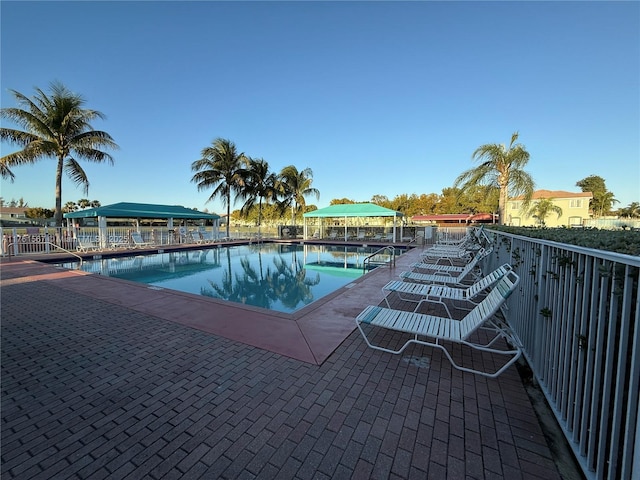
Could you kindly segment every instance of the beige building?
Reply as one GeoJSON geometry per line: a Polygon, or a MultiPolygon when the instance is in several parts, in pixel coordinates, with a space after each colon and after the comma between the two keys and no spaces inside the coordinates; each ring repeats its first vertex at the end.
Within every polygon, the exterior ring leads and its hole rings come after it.
{"type": "Polygon", "coordinates": [[[28,207],[9,207],[3,204],[0,208],[0,220],[13,223],[31,223],[32,219],[27,218],[25,213],[28,207]]]}
{"type": "Polygon", "coordinates": [[[553,211],[545,218],[545,223],[547,227],[574,226],[582,226],[586,220],[590,218],[589,211],[589,204],[593,196],[591,192],[585,192],[575,193],[563,191],[538,190],[533,193],[532,200],[527,209],[524,208],[523,197],[515,197],[508,200],[506,206],[506,224],[514,226],[540,226],[539,220],[530,214],[531,208],[535,206],[536,202],[543,199],[551,199],[554,205],[560,207],[562,213],[559,218],[557,213],[553,211]]]}

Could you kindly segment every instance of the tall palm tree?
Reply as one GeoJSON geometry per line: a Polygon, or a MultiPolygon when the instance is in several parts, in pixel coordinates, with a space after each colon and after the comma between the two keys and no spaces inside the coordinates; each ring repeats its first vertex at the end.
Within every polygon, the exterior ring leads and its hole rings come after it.
{"type": "Polygon", "coordinates": [[[562,217],[563,212],[562,208],[555,204],[554,203],[552,198],[543,198],[536,202],[529,211],[528,215],[533,217],[537,219],[542,226],[546,226],[546,218],[552,214],[552,213],[556,213],[558,218],[562,217]]]}
{"type": "Polygon", "coordinates": [[[291,225],[295,225],[295,214],[306,205],[305,198],[307,196],[312,195],[319,199],[320,193],[317,189],[312,187],[313,177],[313,171],[309,168],[299,171],[295,166],[291,165],[283,168],[279,176],[279,195],[282,199],[279,205],[283,211],[287,208],[291,207],[292,217],[291,225]]]}
{"type": "Polygon", "coordinates": [[[268,202],[276,198],[277,192],[276,188],[277,184],[277,176],[269,170],[269,163],[262,159],[254,159],[246,156],[244,160],[245,175],[242,193],[246,200],[241,209],[241,214],[246,215],[258,202],[258,229],[260,228],[262,217],[262,209],[263,201],[268,202]]]}
{"type": "Polygon", "coordinates": [[[627,207],[619,209],[619,216],[624,217],[632,218],[636,218],[640,217],[640,202],[631,202],[627,207]]]}
{"type": "Polygon", "coordinates": [[[102,150],[119,148],[110,135],[102,131],[93,130],[90,122],[96,119],[105,119],[104,115],[99,111],[83,108],[85,101],[83,97],[70,91],[61,83],[53,82],[50,87],[52,92],[48,95],[40,89],[36,89],[36,95],[31,99],[14,90],[10,90],[21,108],[1,108],[0,116],[17,124],[25,130],[0,128],[0,139],[23,147],[23,149],[0,158],[0,175],[13,181],[15,177],[10,168],[17,166],[32,164],[45,157],[54,157],[57,161],[55,180],[55,221],[58,226],[62,224],[62,176],[64,170],[76,185],[83,186],[84,192],[88,194],[89,182],[85,172],[77,161],[81,159],[97,163],[107,162],[113,165],[113,158],[102,150]]]}
{"type": "Polygon", "coordinates": [[[231,197],[232,193],[241,193],[244,181],[245,171],[242,167],[245,157],[243,153],[238,153],[235,144],[227,139],[218,138],[213,141],[211,146],[205,147],[201,152],[202,158],[193,162],[191,166],[192,171],[196,172],[190,180],[197,184],[198,191],[212,188],[214,189],[207,201],[211,201],[219,196],[227,209],[226,236],[230,237],[230,219],[231,197]]]}
{"type": "Polygon", "coordinates": [[[67,201],[63,207],[62,211],[65,213],[74,212],[78,210],[78,205],[73,201],[67,201]]]}
{"type": "Polygon", "coordinates": [[[519,132],[515,132],[508,147],[503,144],[488,144],[480,146],[472,155],[472,159],[483,162],[476,167],[468,170],[459,175],[454,183],[454,187],[459,187],[464,191],[479,185],[497,186],[499,190],[499,200],[498,204],[500,225],[506,221],[505,207],[509,196],[523,196],[525,205],[529,205],[535,185],[531,175],[523,170],[529,160],[530,156],[523,145],[516,143],[519,132]]]}

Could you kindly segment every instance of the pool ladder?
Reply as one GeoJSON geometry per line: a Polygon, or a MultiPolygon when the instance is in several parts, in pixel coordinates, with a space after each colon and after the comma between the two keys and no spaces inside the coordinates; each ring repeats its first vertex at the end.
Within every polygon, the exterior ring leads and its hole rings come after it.
{"type": "Polygon", "coordinates": [[[364,272],[368,271],[370,266],[374,263],[380,265],[388,264],[392,267],[395,267],[396,255],[396,251],[395,247],[391,246],[386,246],[377,250],[364,258],[363,263],[363,270],[364,272]],[[387,252],[390,258],[388,262],[377,262],[371,260],[382,254],[383,252],[387,252]]]}

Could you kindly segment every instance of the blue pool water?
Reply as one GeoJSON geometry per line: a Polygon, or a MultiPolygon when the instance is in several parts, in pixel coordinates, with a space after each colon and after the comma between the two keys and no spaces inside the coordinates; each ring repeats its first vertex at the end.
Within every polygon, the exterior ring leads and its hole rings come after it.
{"type": "Polygon", "coordinates": [[[80,267],[78,262],[58,264],[66,268],[80,268],[85,271],[147,284],[152,286],[212,297],[288,313],[293,312],[346,285],[364,274],[363,260],[378,248],[347,246],[276,244],[257,244],[240,246],[225,246],[195,250],[169,252],[158,254],[110,258],[84,261],[80,267]]]}

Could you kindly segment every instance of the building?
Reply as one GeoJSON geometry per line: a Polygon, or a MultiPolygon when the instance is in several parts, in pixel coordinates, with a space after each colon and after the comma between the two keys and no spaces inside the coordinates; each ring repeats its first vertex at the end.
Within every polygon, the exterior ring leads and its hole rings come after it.
{"type": "Polygon", "coordinates": [[[32,219],[26,217],[26,210],[30,207],[9,207],[3,204],[0,208],[0,224],[12,226],[19,224],[30,224],[34,223],[32,219]]]}
{"type": "Polygon", "coordinates": [[[465,226],[474,223],[498,223],[498,214],[482,213],[473,214],[466,213],[464,214],[442,214],[416,215],[411,218],[411,222],[417,224],[423,224],[443,226],[465,226]]]}
{"type": "Polygon", "coordinates": [[[540,226],[540,221],[529,213],[531,209],[537,202],[544,199],[552,200],[553,204],[562,210],[562,214],[558,217],[557,213],[552,211],[544,220],[547,227],[557,227],[564,226],[568,227],[579,226],[583,226],[586,220],[590,219],[589,210],[590,201],[593,197],[592,192],[584,192],[576,193],[564,191],[538,190],[533,193],[532,201],[527,208],[524,208],[523,196],[511,198],[507,202],[505,211],[506,219],[505,224],[515,226],[540,226]]]}

